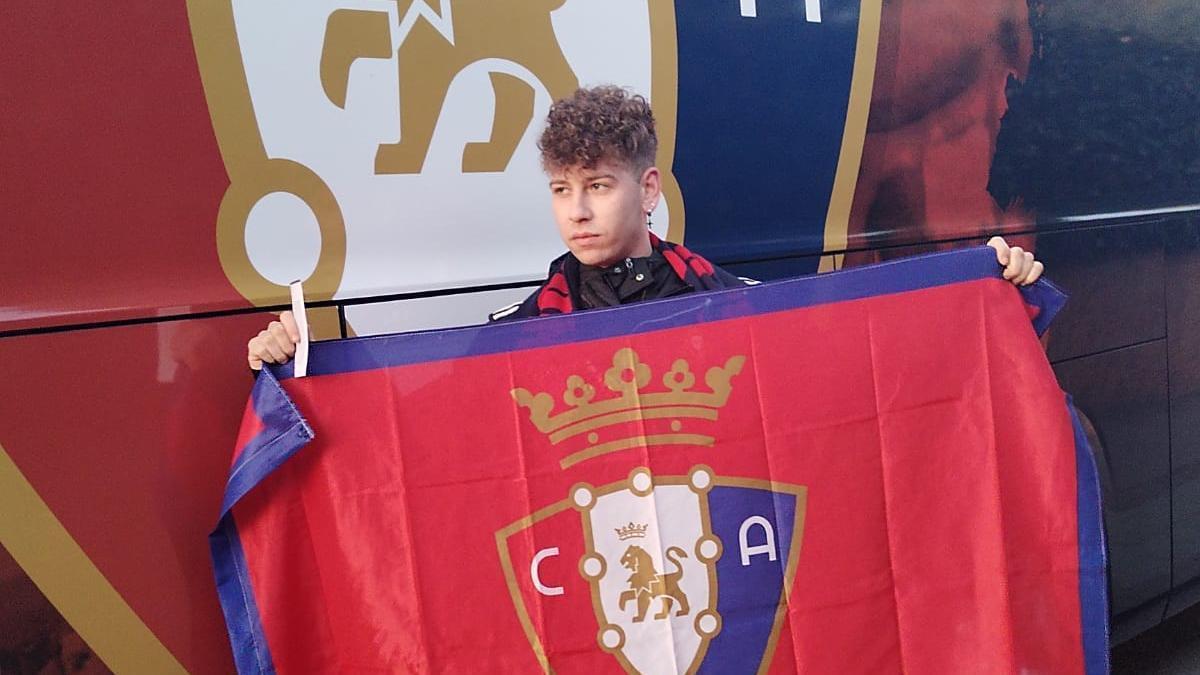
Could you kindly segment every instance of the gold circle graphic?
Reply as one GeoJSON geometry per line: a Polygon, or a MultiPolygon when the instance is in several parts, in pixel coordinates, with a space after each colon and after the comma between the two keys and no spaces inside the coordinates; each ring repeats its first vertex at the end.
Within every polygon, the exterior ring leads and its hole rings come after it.
{"type": "Polygon", "coordinates": [[[226,276],[238,292],[255,306],[286,304],[289,294],[288,288],[264,278],[252,264],[245,246],[245,231],[249,214],[253,207],[268,194],[283,192],[294,195],[303,201],[316,217],[321,237],[321,249],[315,269],[303,283],[307,300],[330,300],[339,288],[346,263],[346,234],[343,216],[334,194],[321,178],[309,168],[291,160],[275,158],[263,161],[239,173],[241,179],[232,181],[221,202],[217,217],[216,236],[219,259],[226,276]]]}
{"type": "Polygon", "coordinates": [[[689,485],[693,492],[700,494],[706,493],[711,490],[715,482],[715,478],[713,470],[706,465],[700,464],[694,466],[689,472],[689,485]]]}
{"type": "Polygon", "coordinates": [[[695,553],[698,559],[706,563],[712,562],[720,559],[723,553],[723,545],[718,537],[707,535],[698,540],[695,547],[695,553]]]}
{"type": "Polygon", "coordinates": [[[714,610],[705,610],[697,614],[694,624],[695,631],[701,636],[711,638],[720,633],[722,626],[722,620],[720,615],[714,610]]]}
{"type": "Polygon", "coordinates": [[[619,626],[612,624],[607,624],[598,631],[597,638],[598,644],[605,650],[611,652],[619,652],[624,645],[625,641],[625,636],[624,632],[619,626]]]}
{"type": "Polygon", "coordinates": [[[572,505],[578,510],[583,511],[591,510],[595,503],[595,495],[593,486],[587,483],[578,483],[570,488],[569,493],[572,505]]]}
{"type": "Polygon", "coordinates": [[[652,476],[648,468],[644,467],[637,467],[631,471],[628,477],[628,481],[629,491],[638,496],[649,496],[653,491],[654,485],[652,476]]]}
{"type": "Polygon", "coordinates": [[[596,580],[604,577],[607,570],[606,560],[602,556],[594,554],[588,554],[581,557],[579,565],[579,572],[585,579],[592,580],[596,580]],[[593,571],[588,571],[590,567],[593,571]]]}

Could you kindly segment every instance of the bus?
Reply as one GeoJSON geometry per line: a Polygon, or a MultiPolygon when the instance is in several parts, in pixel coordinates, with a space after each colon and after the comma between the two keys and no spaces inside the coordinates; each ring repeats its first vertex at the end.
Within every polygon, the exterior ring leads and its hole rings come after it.
{"type": "Polygon", "coordinates": [[[535,141],[549,103],[581,86],[612,82],[648,97],[656,113],[665,198],[652,216],[653,229],[739,274],[767,281],[978,243],[995,234],[1034,251],[1071,298],[1044,341],[1058,379],[1086,418],[1102,481],[1114,642],[1139,633],[1200,600],[1200,8],[1193,0],[714,0],[703,2],[656,0],[136,0],[100,4],[7,0],[0,26],[0,500],[0,672],[228,672],[234,669],[208,552],[241,413],[253,381],[245,362],[246,342],[288,304],[287,282],[302,278],[317,339],[345,338],[484,322],[489,311],[527,296],[560,251],[535,141]]]}

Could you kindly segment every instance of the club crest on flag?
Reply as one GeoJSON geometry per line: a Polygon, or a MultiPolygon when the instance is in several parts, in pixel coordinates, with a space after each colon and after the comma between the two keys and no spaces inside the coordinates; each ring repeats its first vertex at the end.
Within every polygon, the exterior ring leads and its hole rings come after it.
{"type": "Polygon", "coordinates": [[[497,544],[514,605],[535,653],[547,671],[560,669],[557,656],[585,649],[610,655],[629,673],[687,673],[710,667],[726,673],[756,672],[771,660],[794,577],[803,531],[807,488],[752,479],[721,477],[704,465],[696,465],[687,475],[655,476],[645,467],[636,467],[625,480],[597,487],[582,483],[573,486],[567,498],[497,532],[497,544]]]}
{"type": "MultiPolygon", "coordinates": [[[[497,546],[514,606],[531,645],[546,672],[587,672],[613,660],[628,673],[688,673],[710,668],[723,672],[755,672],[771,662],[791,590],[803,531],[807,492],[805,486],[775,483],[764,477],[724,476],[698,462],[683,474],[657,475],[646,465],[634,466],[623,480],[597,485],[584,481],[571,485],[564,498],[497,532],[497,546]]],[[[702,387],[686,359],[675,359],[656,382],[653,370],[631,347],[617,350],[601,380],[609,395],[579,375],[568,375],[560,409],[551,395],[513,388],[512,397],[562,456],[561,468],[570,469],[595,458],[621,451],[662,447],[705,449],[718,445],[716,422],[747,359],[739,354],[705,370],[702,387]]]]}

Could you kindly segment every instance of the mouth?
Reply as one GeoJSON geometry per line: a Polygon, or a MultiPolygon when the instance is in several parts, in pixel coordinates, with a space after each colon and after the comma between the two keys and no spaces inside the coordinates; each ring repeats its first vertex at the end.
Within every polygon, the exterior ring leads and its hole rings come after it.
{"type": "Polygon", "coordinates": [[[600,235],[592,233],[583,232],[571,235],[570,239],[575,242],[586,241],[599,238],[600,235]]]}

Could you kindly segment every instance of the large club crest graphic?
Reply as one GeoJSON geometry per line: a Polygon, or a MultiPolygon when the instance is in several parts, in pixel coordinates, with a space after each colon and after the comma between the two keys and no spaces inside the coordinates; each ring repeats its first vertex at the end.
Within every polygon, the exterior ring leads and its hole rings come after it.
{"type": "MultiPolygon", "coordinates": [[[[190,27],[214,130],[230,182],[214,223],[218,257],[229,282],[251,303],[268,306],[286,298],[289,279],[302,278],[310,301],[531,279],[562,251],[548,208],[536,140],[551,102],[570,94],[582,83],[617,82],[652,99],[658,127],[664,198],[654,211],[655,232],[667,239],[683,240],[684,211],[681,191],[672,173],[677,83],[673,4],[643,0],[615,3],[554,0],[412,0],[333,2],[326,0],[187,0],[190,27]],[[499,237],[491,225],[499,218],[510,224],[499,237]]],[[[346,311],[359,333],[396,331],[394,312],[357,304],[346,311]]]]}
{"type": "MultiPolygon", "coordinates": [[[[799,553],[807,496],[806,488],[753,477],[719,475],[709,465],[696,463],[684,474],[658,475],[645,465],[634,466],[624,479],[599,485],[580,481],[569,488],[562,499],[496,532],[499,554],[516,612],[535,653],[546,672],[595,672],[616,666],[628,673],[760,672],[770,665],[784,620],[799,553]]],[[[649,369],[631,349],[618,350],[603,380],[616,396],[597,401],[595,390],[578,375],[571,375],[563,400],[569,409],[554,416],[549,395],[514,389],[514,398],[530,411],[534,423],[552,439],[563,439],[562,427],[588,429],[589,452],[568,454],[563,469],[607,449],[672,445],[675,452],[687,452],[687,444],[679,444],[680,416],[716,422],[745,359],[737,356],[708,371],[705,379],[711,391],[696,390],[687,362],[677,359],[662,380],[666,391],[653,391],[649,369]],[[669,438],[645,430],[633,439],[600,439],[605,419],[659,421],[677,433],[669,438]]],[[[697,435],[696,447],[713,447],[717,438],[697,435]]]]}

